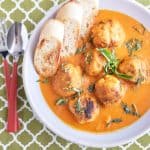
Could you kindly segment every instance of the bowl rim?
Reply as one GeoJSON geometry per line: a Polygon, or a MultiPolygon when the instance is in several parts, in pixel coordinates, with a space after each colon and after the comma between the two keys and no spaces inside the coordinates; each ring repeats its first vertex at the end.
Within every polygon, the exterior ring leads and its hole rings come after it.
{"type": "MultiPolygon", "coordinates": [[[[69,141],[73,142],[73,143],[85,145],[91,147],[91,146],[96,147],[113,147],[119,145],[121,145],[127,143],[132,140],[141,136],[147,132],[149,130],[150,126],[144,129],[143,129],[137,133],[133,136],[125,140],[124,139],[110,144],[109,142],[109,145],[105,143],[100,145],[94,143],[94,145],[91,143],[86,142],[83,140],[79,141],[78,139],[73,138],[69,135],[65,134],[54,127],[52,127],[42,115],[36,111],[37,109],[33,102],[31,97],[30,92],[26,83],[28,81],[24,80],[26,79],[25,68],[28,55],[27,56],[25,52],[25,54],[23,60],[23,83],[26,95],[27,95],[28,101],[29,102],[34,114],[36,115],[39,121],[59,136],[68,140],[69,141]]],[[[148,11],[143,5],[142,5],[135,1],[127,0],[121,0],[123,1],[127,1],[125,2],[130,3],[139,9],[143,9],[145,11],[150,15],[149,9],[148,11]]],[[[49,18],[45,16],[39,23],[37,26],[43,22],[45,22],[47,19],[44,18],[49,18]]],[[[55,6],[51,8],[47,13],[48,14],[53,10],[57,9],[56,8],[56,6],[55,6]]],[[[36,27],[32,33],[33,36],[35,31],[36,31],[36,27]]],[[[58,7],[59,7],[65,3],[66,3],[66,1],[59,6],[57,6],[58,7]]],[[[27,48],[28,50],[30,46],[28,44],[27,48]]],[[[32,37],[32,35],[30,39],[31,41],[32,37]]],[[[77,130],[73,128],[74,130],[79,131],[77,130]]],[[[70,125],[64,124],[68,126],[70,125]]],[[[119,130],[114,131],[116,132],[119,130]]],[[[143,118],[145,116],[144,114],[143,118]]],[[[137,120],[140,121],[140,120],[141,119],[137,120]]],[[[76,138],[78,138],[77,136],[76,138]]]]}

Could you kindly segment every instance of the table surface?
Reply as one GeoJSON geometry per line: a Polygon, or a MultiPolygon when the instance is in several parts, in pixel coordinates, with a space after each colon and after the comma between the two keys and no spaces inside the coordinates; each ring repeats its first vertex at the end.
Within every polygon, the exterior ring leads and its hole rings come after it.
{"type": "MultiPolygon", "coordinates": [[[[19,117],[21,124],[21,129],[19,132],[10,134],[6,132],[7,105],[5,86],[3,71],[3,66],[2,62],[3,58],[0,55],[0,150],[20,150],[24,149],[31,150],[99,150],[96,148],[86,147],[81,145],[77,145],[59,137],[52,132],[39,122],[34,115],[26,97],[23,86],[21,74],[22,74],[22,55],[19,60],[18,75],[18,104],[17,108],[18,108],[19,117]]],[[[6,18],[8,26],[15,21],[23,22],[26,26],[28,30],[30,36],[33,30],[36,26],[39,21],[43,18],[48,10],[53,6],[59,4],[64,0],[0,0],[0,18],[6,18]]],[[[98,149],[109,150],[150,150],[150,131],[139,138],[134,140],[127,144],[111,148],[100,148],[98,149]]],[[[150,0],[137,0],[141,3],[150,10],[150,0]]],[[[12,57],[8,56],[7,58],[11,66],[12,64],[12,57]]]]}

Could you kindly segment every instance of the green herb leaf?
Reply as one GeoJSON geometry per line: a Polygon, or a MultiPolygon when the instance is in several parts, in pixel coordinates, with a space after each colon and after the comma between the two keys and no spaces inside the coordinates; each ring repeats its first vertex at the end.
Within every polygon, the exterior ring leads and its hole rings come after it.
{"type": "Polygon", "coordinates": [[[106,123],[106,127],[110,126],[112,123],[118,123],[122,122],[122,119],[120,118],[115,118],[106,123]]]}
{"type": "Polygon", "coordinates": [[[83,53],[86,49],[86,48],[85,44],[83,47],[79,48],[77,48],[76,53],[77,54],[83,53]]]}
{"type": "Polygon", "coordinates": [[[112,52],[105,48],[99,48],[101,49],[96,49],[108,60],[106,61],[111,61],[115,59],[116,59],[114,53],[110,53],[112,52]]]}
{"type": "Polygon", "coordinates": [[[130,106],[129,107],[126,103],[122,102],[121,101],[121,106],[125,113],[128,114],[139,117],[141,116],[138,112],[135,104],[133,104],[130,106]]]}
{"type": "Polygon", "coordinates": [[[95,88],[95,84],[91,84],[90,86],[89,84],[88,90],[90,93],[94,92],[95,88]]]}
{"type": "Polygon", "coordinates": [[[68,101],[68,99],[60,98],[56,100],[56,105],[66,105],[68,101]]]}
{"type": "Polygon", "coordinates": [[[120,73],[117,71],[115,71],[115,74],[119,77],[123,79],[128,80],[132,78],[132,76],[126,74],[120,73]]]}
{"type": "Polygon", "coordinates": [[[133,77],[122,73],[119,73],[118,70],[117,71],[120,62],[116,57],[114,53],[115,52],[110,52],[109,50],[105,48],[100,48],[102,49],[96,49],[106,58],[107,62],[104,68],[106,74],[113,74],[120,78],[127,80],[131,79],[133,77]]]}
{"type": "Polygon", "coordinates": [[[137,85],[140,85],[145,79],[140,70],[139,71],[139,76],[136,82],[137,85]]]}
{"type": "Polygon", "coordinates": [[[75,104],[75,111],[78,113],[83,113],[84,112],[84,108],[82,108],[80,98],[78,98],[75,104]]]}
{"type": "Polygon", "coordinates": [[[45,78],[44,80],[40,80],[40,79],[35,82],[40,82],[44,84],[48,84],[49,82],[49,78],[45,78]]]}
{"type": "Polygon", "coordinates": [[[125,45],[127,46],[125,47],[129,50],[128,51],[130,57],[133,53],[133,52],[138,50],[142,48],[142,41],[139,40],[135,38],[136,39],[131,39],[127,41],[125,45]]]}

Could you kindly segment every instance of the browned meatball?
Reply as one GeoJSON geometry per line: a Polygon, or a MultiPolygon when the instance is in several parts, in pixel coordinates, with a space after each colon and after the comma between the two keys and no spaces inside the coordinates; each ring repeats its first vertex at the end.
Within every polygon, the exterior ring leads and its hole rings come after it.
{"type": "Polygon", "coordinates": [[[88,75],[92,76],[96,76],[100,74],[103,70],[106,60],[105,59],[97,50],[90,50],[92,51],[87,51],[87,52],[83,54],[84,60],[83,58],[84,64],[83,62],[83,67],[88,75]]]}
{"type": "Polygon", "coordinates": [[[136,83],[140,82],[138,81],[143,82],[146,77],[146,65],[143,59],[139,57],[135,56],[131,56],[124,58],[121,62],[119,66],[119,71],[122,73],[132,76],[133,77],[129,80],[131,81],[135,83],[136,83]]]}
{"type": "Polygon", "coordinates": [[[119,22],[120,21],[112,20],[105,20],[107,21],[102,21],[95,25],[93,27],[91,31],[92,32],[93,44],[97,47],[103,48],[108,47],[118,47],[122,45],[125,39],[125,33],[122,26],[119,22]]]}
{"type": "Polygon", "coordinates": [[[58,70],[52,81],[52,84],[54,89],[56,93],[63,97],[67,97],[72,95],[76,93],[76,90],[74,89],[80,89],[81,87],[82,74],[81,69],[79,66],[75,66],[72,64],[62,64],[58,70]]]}
{"type": "Polygon", "coordinates": [[[95,93],[100,102],[105,105],[107,104],[116,103],[114,102],[119,102],[124,95],[125,91],[124,87],[122,86],[120,81],[115,77],[111,75],[107,75],[103,78],[102,78],[96,82],[95,87],[95,93]]]}
{"type": "Polygon", "coordinates": [[[80,97],[73,100],[70,100],[69,103],[69,109],[73,114],[79,123],[82,124],[89,122],[91,122],[95,120],[99,113],[99,105],[94,97],[87,95],[84,95],[80,96],[80,97]]]}

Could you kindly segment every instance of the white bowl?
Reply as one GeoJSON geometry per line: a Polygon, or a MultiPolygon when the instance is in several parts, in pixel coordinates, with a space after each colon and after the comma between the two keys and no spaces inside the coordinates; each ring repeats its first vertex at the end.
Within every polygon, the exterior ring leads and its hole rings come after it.
{"type": "MultiPolygon", "coordinates": [[[[49,107],[41,93],[40,88],[37,82],[36,81],[38,78],[37,72],[36,74],[33,64],[33,58],[34,50],[38,40],[39,35],[41,28],[46,21],[54,15],[57,10],[58,10],[59,6],[55,7],[53,7],[47,14],[43,20],[38,24],[33,33],[28,44],[27,50],[24,56],[23,67],[23,79],[25,91],[28,98],[30,104],[33,110],[39,118],[43,123],[44,124],[55,133],[60,136],[70,141],[84,145],[96,147],[109,147],[116,146],[122,144],[124,144],[128,142],[134,138],[142,134],[147,131],[150,127],[150,111],[147,112],[143,117],[133,124],[127,127],[113,132],[96,134],[96,133],[83,132],[78,130],[74,129],[63,122],[55,115],[49,107]]],[[[134,1],[124,0],[110,0],[99,0],[100,2],[100,9],[108,9],[118,11],[128,15],[134,18],[140,22],[144,24],[144,26],[150,29],[150,12],[144,8],[144,7],[139,4],[135,3],[134,1]]]]}

